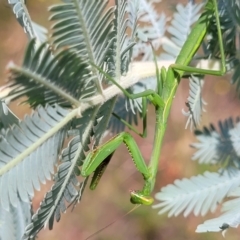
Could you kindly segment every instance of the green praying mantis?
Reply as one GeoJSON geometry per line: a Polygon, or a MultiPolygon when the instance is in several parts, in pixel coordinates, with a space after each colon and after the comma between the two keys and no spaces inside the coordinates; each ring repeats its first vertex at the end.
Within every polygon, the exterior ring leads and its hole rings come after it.
{"type": "MultiPolygon", "coordinates": [[[[159,161],[160,153],[160,148],[166,128],[167,121],[171,106],[176,90],[181,78],[185,73],[190,74],[205,74],[221,76],[226,72],[224,51],[218,10],[217,5],[217,0],[208,0],[200,17],[189,35],[178,56],[175,63],[171,65],[168,69],[162,68],[160,72],[156,69],[157,81],[157,86],[156,91],[149,90],[136,94],[131,94],[124,89],[112,78],[105,73],[99,68],[95,66],[100,71],[105,74],[106,77],[122,91],[125,96],[131,99],[142,98],[142,103],[143,133],[138,133],[141,137],[146,137],[147,109],[147,100],[151,102],[155,107],[156,119],[154,140],[152,153],[149,164],[146,164],[134,139],[129,133],[123,132],[118,134],[101,146],[98,147],[89,153],[84,162],[82,167],[81,174],[83,177],[87,177],[94,172],[93,178],[89,188],[95,189],[110,159],[115,150],[123,143],[125,144],[138,171],[143,175],[144,185],[141,190],[134,191],[130,191],[130,201],[135,204],[151,205],[153,203],[153,199],[150,195],[154,187],[159,161]],[[215,15],[221,56],[221,65],[220,70],[215,70],[201,69],[188,66],[193,57],[200,46],[207,32],[210,22],[209,17],[214,14],[215,15]]],[[[134,128],[124,121],[120,119],[122,121],[132,130],[136,132],[134,128]]]]}

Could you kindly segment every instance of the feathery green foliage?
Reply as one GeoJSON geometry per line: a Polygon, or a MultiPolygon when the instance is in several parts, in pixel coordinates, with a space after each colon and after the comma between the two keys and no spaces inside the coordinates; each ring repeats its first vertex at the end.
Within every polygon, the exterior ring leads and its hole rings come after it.
{"type": "MultiPolygon", "coordinates": [[[[153,1],[141,0],[115,0],[115,6],[107,8],[107,0],[66,0],[49,8],[51,14],[52,30],[51,38],[47,41],[45,29],[31,20],[24,1],[20,0],[9,0],[16,18],[29,38],[29,42],[22,65],[18,66],[11,62],[8,66],[11,76],[8,85],[12,90],[3,97],[0,108],[1,124],[0,153],[0,218],[4,223],[0,228],[0,239],[33,239],[39,231],[47,225],[52,229],[55,220],[59,221],[62,214],[70,205],[74,205],[81,200],[88,178],[80,182],[77,177],[81,174],[81,167],[88,152],[99,147],[107,130],[115,133],[123,131],[125,120],[130,124],[138,122],[138,115],[145,120],[142,98],[130,99],[122,95],[110,94],[109,89],[116,87],[106,75],[107,74],[117,83],[122,84],[121,80],[126,76],[131,68],[131,59],[154,60],[154,55],[148,41],[152,42],[155,52],[161,48],[166,52],[156,55],[157,59],[170,59],[175,61],[195,23],[200,16],[203,4],[195,4],[190,0],[186,6],[177,3],[176,11],[169,26],[164,14],[157,13],[154,8],[153,1]],[[44,182],[49,179],[54,179],[54,184],[44,198],[37,212],[31,217],[31,200],[34,196],[34,189],[39,190],[44,182]],[[34,112],[20,121],[5,104],[23,97],[34,112]],[[171,34],[170,39],[164,36],[166,31],[171,34]],[[68,147],[63,147],[64,141],[68,141],[68,147]],[[95,66],[103,70],[99,71],[95,66]]],[[[240,145],[240,124],[230,118],[224,122],[219,122],[219,134],[213,125],[200,131],[196,129],[195,134],[198,142],[191,145],[197,149],[192,159],[201,163],[216,164],[221,167],[219,172],[207,172],[189,179],[177,180],[173,184],[162,188],[161,192],[156,194],[156,200],[161,201],[153,207],[160,208],[159,213],[169,212],[169,216],[178,215],[183,211],[185,217],[191,213],[204,215],[209,211],[215,211],[217,205],[223,201],[225,197],[235,197],[223,204],[223,209],[226,213],[215,220],[208,221],[198,227],[197,231],[220,231],[229,227],[236,227],[240,223],[239,212],[239,167],[240,145]]],[[[238,0],[219,0],[218,3],[223,40],[228,70],[233,72],[232,81],[239,91],[239,41],[240,8],[238,0]]],[[[184,75],[189,78],[190,88],[186,106],[188,110],[183,112],[188,118],[186,126],[197,128],[200,124],[205,102],[202,98],[204,75],[184,75]]],[[[202,44],[203,54],[197,53],[193,59],[220,58],[215,18],[212,13],[208,19],[211,23],[206,40],[202,44]]],[[[156,80],[155,71],[148,78],[127,86],[129,92],[135,94],[149,89],[158,93],[162,91],[161,87],[165,86],[165,71],[156,80]]]]}
{"type": "MultiPolygon", "coordinates": [[[[11,76],[8,86],[12,89],[3,99],[8,103],[23,96],[27,96],[26,102],[35,110],[34,114],[19,123],[2,102],[2,123],[4,130],[2,137],[2,154],[4,164],[1,164],[1,186],[11,179],[11,189],[1,188],[1,206],[3,211],[10,210],[26,200],[30,209],[29,197],[32,198],[34,188],[40,190],[40,183],[52,178],[53,166],[57,164],[58,168],[54,178],[55,183],[45,197],[38,211],[33,215],[31,225],[29,220],[22,225],[27,226],[23,239],[33,238],[46,224],[52,229],[55,218],[59,222],[61,214],[67,209],[66,202],[69,206],[80,201],[87,179],[80,184],[76,177],[81,173],[79,168],[89,149],[88,145],[91,141],[91,137],[94,136],[95,147],[99,144],[108,126],[117,97],[103,103],[101,99],[95,107],[85,103],[85,108],[91,108],[84,111],[84,101],[92,96],[103,93],[103,84],[108,85],[100,74],[90,63],[103,67],[106,65],[108,70],[112,72],[116,79],[120,78],[122,74],[127,72],[131,57],[131,50],[135,33],[137,18],[137,8],[131,14],[131,22],[124,18],[127,13],[127,1],[116,1],[116,6],[105,10],[107,1],[68,1],[51,7],[51,20],[55,21],[52,27],[53,32],[51,41],[40,43],[45,38],[39,38],[30,41],[26,51],[22,66],[18,66],[11,62],[8,66],[11,76]],[[63,141],[67,139],[68,134],[73,137],[68,146],[61,152],[63,141]],[[132,31],[132,37],[128,39],[126,33],[128,26],[132,31]],[[11,122],[16,125],[11,129],[6,130],[11,122]],[[60,165],[56,163],[60,154],[60,165]],[[14,173],[15,168],[20,174],[14,173]],[[109,62],[115,68],[110,68],[109,62]],[[25,187],[23,182],[28,183],[25,187]]],[[[34,25],[31,20],[24,3],[20,0],[8,2],[13,5],[13,10],[19,22],[31,39],[38,37],[34,33],[34,25]]],[[[137,0],[130,5],[132,9],[137,6],[137,0]]],[[[23,234],[22,230],[19,234],[23,234]]]]}

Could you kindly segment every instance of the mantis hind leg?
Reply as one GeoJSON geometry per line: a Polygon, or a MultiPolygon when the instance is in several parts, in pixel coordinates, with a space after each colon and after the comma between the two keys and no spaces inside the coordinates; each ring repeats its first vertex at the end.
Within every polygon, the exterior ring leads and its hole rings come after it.
{"type": "MultiPolygon", "coordinates": [[[[225,74],[226,72],[226,64],[224,48],[220,22],[218,9],[217,0],[213,0],[207,2],[209,10],[207,10],[213,13],[211,14],[215,14],[216,23],[218,39],[219,41],[220,55],[221,59],[220,64],[221,62],[220,69],[218,70],[213,70],[197,68],[188,66],[181,64],[179,64],[176,60],[176,63],[171,65],[171,68],[175,71],[183,71],[186,73],[195,74],[199,74],[203,75],[206,74],[210,75],[221,76],[225,74]]],[[[195,39],[190,39],[190,41],[191,41],[195,39]]],[[[184,55],[184,51],[182,54],[184,55]]]]}

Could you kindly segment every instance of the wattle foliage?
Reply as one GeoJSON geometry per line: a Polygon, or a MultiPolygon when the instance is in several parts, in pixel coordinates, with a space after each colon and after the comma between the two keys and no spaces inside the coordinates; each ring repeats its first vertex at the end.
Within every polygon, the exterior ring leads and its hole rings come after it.
{"type": "MultiPolygon", "coordinates": [[[[163,49],[164,53],[156,54],[156,59],[175,60],[183,46],[194,24],[200,15],[203,4],[195,4],[190,0],[187,5],[177,4],[172,20],[168,22],[164,14],[157,13],[154,8],[154,0],[115,0],[115,6],[107,8],[107,0],[66,0],[49,8],[52,23],[51,38],[47,41],[47,30],[32,21],[23,0],[8,0],[18,21],[29,38],[29,42],[21,67],[11,63],[7,66],[11,76],[8,85],[12,90],[2,98],[0,109],[1,124],[0,153],[0,220],[0,239],[32,239],[44,227],[53,228],[54,220],[58,221],[69,205],[74,205],[81,200],[87,180],[79,181],[77,177],[81,174],[81,167],[89,148],[89,143],[97,148],[108,130],[114,133],[123,131],[124,127],[123,121],[138,124],[138,115],[142,117],[142,99],[131,100],[122,95],[113,94],[110,98],[104,94],[114,85],[94,65],[98,66],[118,83],[131,71],[131,63],[133,59],[153,61],[154,57],[150,41],[155,51],[163,49]],[[8,108],[6,104],[23,96],[34,112],[20,121],[8,108]],[[37,212],[32,214],[31,203],[35,189],[39,190],[46,179],[54,179],[54,184],[44,198],[37,212]],[[63,142],[68,142],[68,147],[63,147],[63,142]],[[169,38],[165,37],[165,32],[168,32],[169,38]]],[[[223,204],[224,214],[218,218],[207,221],[197,228],[197,232],[212,231],[220,231],[229,227],[237,227],[240,222],[239,211],[239,192],[240,125],[237,118],[236,125],[231,118],[224,122],[219,122],[219,131],[212,125],[201,130],[195,129],[195,134],[198,142],[191,144],[196,150],[192,158],[200,163],[215,164],[221,168],[218,172],[209,172],[187,179],[178,180],[162,189],[155,197],[160,203],[153,208],[160,208],[159,213],[169,212],[169,216],[176,216],[183,212],[185,217],[191,213],[204,215],[209,211],[215,211],[217,205],[227,197],[234,197],[223,204]]],[[[227,67],[238,92],[240,84],[240,60],[237,53],[240,49],[238,38],[240,33],[240,5],[238,0],[218,0],[221,26],[223,33],[224,51],[227,58],[227,67]]],[[[189,80],[190,88],[186,106],[188,110],[183,112],[188,118],[186,127],[198,128],[200,124],[205,102],[202,98],[204,76],[200,75],[186,76],[189,80]]],[[[200,54],[196,54],[195,59],[220,58],[219,45],[217,40],[216,22],[213,15],[207,20],[212,21],[200,54]]],[[[155,71],[146,78],[128,86],[129,93],[137,93],[151,89],[155,91],[157,87],[155,71]]],[[[129,82],[135,77],[131,75],[129,82]]]]}

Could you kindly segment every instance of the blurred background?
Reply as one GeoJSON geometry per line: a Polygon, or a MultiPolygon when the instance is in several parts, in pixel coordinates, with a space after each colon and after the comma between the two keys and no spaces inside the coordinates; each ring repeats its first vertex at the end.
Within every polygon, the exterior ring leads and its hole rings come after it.
{"type": "MultiPolygon", "coordinates": [[[[157,211],[149,207],[142,206],[125,216],[124,215],[134,207],[129,201],[129,189],[139,189],[142,185],[142,177],[137,171],[124,145],[115,152],[113,159],[95,191],[86,188],[81,202],[72,212],[69,208],[67,213],[63,214],[59,223],[55,223],[52,232],[47,229],[41,231],[38,236],[38,240],[50,240],[84,239],[95,233],[90,239],[115,240],[132,239],[139,240],[191,239],[200,240],[213,240],[222,238],[221,233],[211,233],[199,234],[195,233],[196,226],[209,218],[216,216],[220,212],[202,217],[195,217],[191,215],[186,218],[182,216],[169,218],[165,215],[157,215],[157,211]],[[100,233],[96,232],[116,220],[117,221],[100,233]]],[[[186,119],[180,111],[184,108],[188,93],[188,82],[183,80],[179,87],[172,107],[161,155],[159,170],[154,191],[158,192],[162,187],[178,179],[202,173],[207,170],[212,170],[210,166],[200,165],[190,160],[194,150],[189,145],[196,140],[190,130],[185,130],[186,119]]],[[[225,77],[211,77],[206,79],[203,92],[203,98],[208,103],[206,107],[207,113],[203,115],[202,125],[217,124],[218,120],[224,120],[230,116],[235,117],[239,115],[238,110],[240,105],[239,100],[233,86],[229,85],[229,80],[225,77]]],[[[6,0],[0,0],[0,75],[1,85],[5,84],[7,80],[6,66],[10,60],[20,64],[27,44],[27,39],[22,29],[16,20],[6,0]]],[[[47,7],[60,1],[54,0],[27,1],[27,6],[33,20],[49,29],[47,7]]],[[[150,107],[149,112],[151,116],[149,120],[148,137],[144,139],[134,135],[145,159],[148,161],[151,155],[152,141],[154,134],[154,109],[150,107]]],[[[157,9],[171,16],[176,3],[187,3],[187,1],[167,0],[156,5],[157,9]]],[[[18,105],[19,101],[10,106],[18,117],[23,118],[25,114],[30,112],[27,105],[18,105]]],[[[34,210],[37,209],[45,193],[51,187],[51,181],[42,186],[42,192],[37,192],[34,201],[34,210]]],[[[226,235],[228,239],[239,239],[240,230],[230,229],[226,235]]]]}

